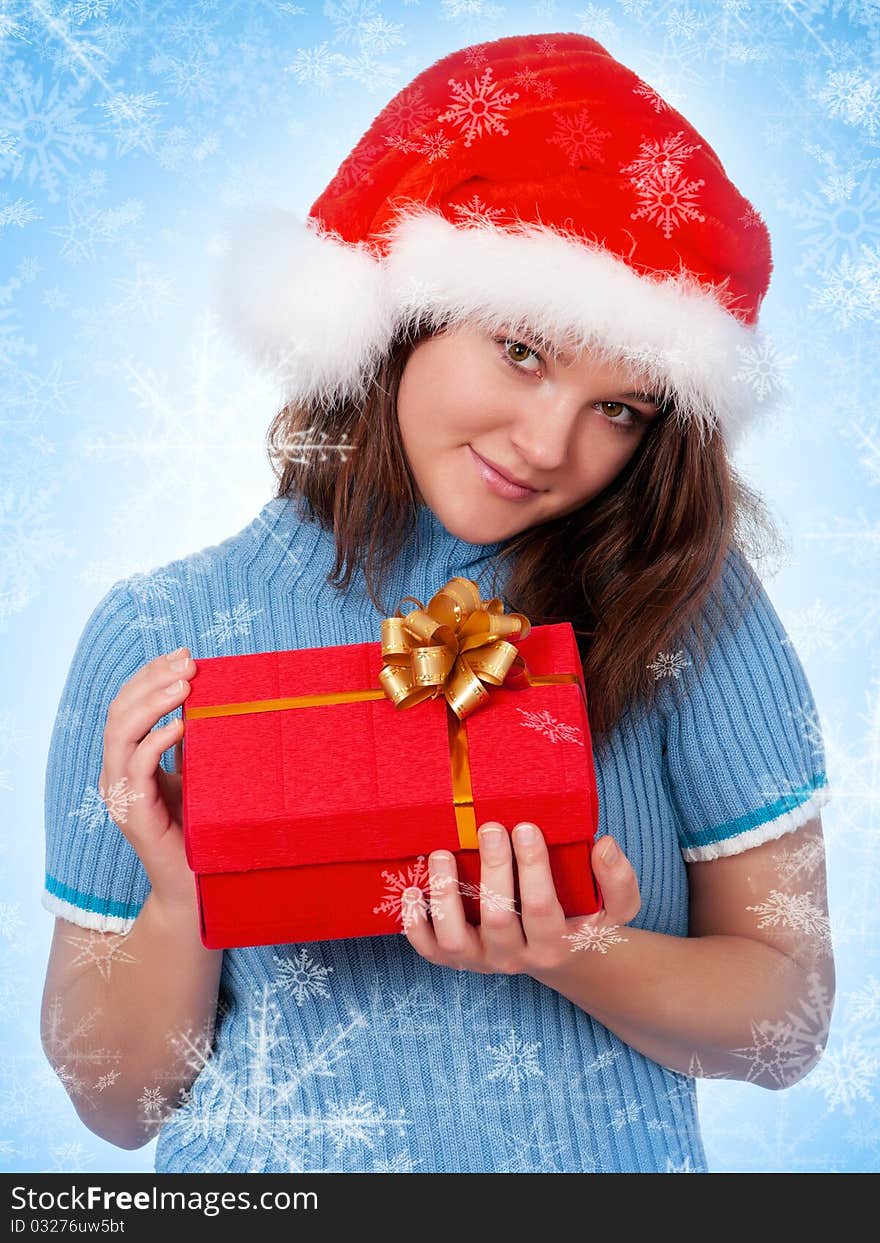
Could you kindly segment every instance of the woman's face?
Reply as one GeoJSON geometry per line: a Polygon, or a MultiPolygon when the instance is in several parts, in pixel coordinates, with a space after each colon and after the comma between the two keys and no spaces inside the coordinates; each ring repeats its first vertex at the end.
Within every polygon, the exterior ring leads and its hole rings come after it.
{"type": "Polygon", "coordinates": [[[468,325],[456,326],[422,340],[413,348],[400,380],[397,409],[402,441],[421,497],[451,534],[472,543],[488,543],[508,538],[536,524],[573,511],[601,492],[628,463],[660,409],[635,368],[601,360],[586,352],[565,360],[536,352],[527,339],[499,336],[468,325]],[[510,477],[535,488],[521,500],[500,495],[487,480],[474,452],[510,477]]]}

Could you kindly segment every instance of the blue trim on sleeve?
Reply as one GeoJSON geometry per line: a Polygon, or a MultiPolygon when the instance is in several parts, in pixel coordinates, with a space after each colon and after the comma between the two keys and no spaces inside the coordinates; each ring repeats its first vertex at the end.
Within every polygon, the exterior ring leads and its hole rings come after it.
{"type": "Polygon", "coordinates": [[[823,771],[813,777],[810,782],[781,797],[772,804],[709,829],[686,833],[688,847],[710,845],[727,838],[732,837],[774,820],[807,801],[813,794],[827,783],[827,777],[823,771]]]}
{"type": "Polygon", "coordinates": [[[127,918],[136,918],[142,908],[139,904],[99,898],[83,893],[63,884],[46,872],[45,885],[47,891],[62,900],[82,909],[102,915],[111,915],[127,918]]]}

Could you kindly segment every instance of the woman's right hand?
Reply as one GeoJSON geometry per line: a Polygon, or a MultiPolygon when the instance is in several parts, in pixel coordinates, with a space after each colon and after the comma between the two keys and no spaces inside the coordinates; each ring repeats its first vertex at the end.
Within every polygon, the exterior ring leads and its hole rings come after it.
{"type": "Polygon", "coordinates": [[[168,912],[192,915],[197,909],[195,881],[186,859],[182,823],[182,741],[185,723],[178,717],[161,729],[154,728],[159,719],[181,704],[187,696],[197,666],[186,647],[178,653],[161,656],[143,666],[122,687],[109,706],[104,734],[103,764],[98,787],[112,818],[138,855],[149,877],[155,902],[168,912]],[[161,756],[173,743],[175,747],[175,773],[168,773],[158,764],[161,756]]]}

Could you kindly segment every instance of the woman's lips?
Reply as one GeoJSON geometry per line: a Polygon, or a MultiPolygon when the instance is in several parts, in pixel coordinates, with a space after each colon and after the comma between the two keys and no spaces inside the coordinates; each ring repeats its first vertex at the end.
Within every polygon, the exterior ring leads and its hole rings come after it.
{"type": "Polygon", "coordinates": [[[486,484],[494,493],[507,499],[518,500],[523,500],[536,494],[538,490],[526,487],[513,483],[492,467],[470,446],[468,446],[478,471],[486,484]]]}

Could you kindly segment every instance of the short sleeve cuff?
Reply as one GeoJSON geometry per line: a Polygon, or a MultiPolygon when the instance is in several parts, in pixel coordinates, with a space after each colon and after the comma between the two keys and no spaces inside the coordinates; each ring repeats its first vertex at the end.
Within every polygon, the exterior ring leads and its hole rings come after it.
{"type": "Polygon", "coordinates": [[[687,832],[682,835],[681,853],[686,862],[699,862],[737,854],[794,831],[815,817],[831,798],[831,789],[824,774],[818,774],[810,784],[786,794],[767,806],[712,828],[697,832],[687,832]]]}
{"type": "Polygon", "coordinates": [[[47,872],[40,904],[51,913],[80,926],[102,932],[129,933],[143,904],[96,897],[68,887],[47,872]]]}

